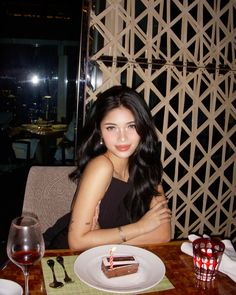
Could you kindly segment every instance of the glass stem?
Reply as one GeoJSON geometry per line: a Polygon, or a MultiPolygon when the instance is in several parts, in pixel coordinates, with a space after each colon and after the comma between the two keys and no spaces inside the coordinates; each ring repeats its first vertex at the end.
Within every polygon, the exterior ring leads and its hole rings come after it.
{"type": "Polygon", "coordinates": [[[29,287],[28,283],[29,279],[29,270],[28,266],[27,266],[23,268],[24,277],[25,285],[25,295],[29,295],[29,287]]]}

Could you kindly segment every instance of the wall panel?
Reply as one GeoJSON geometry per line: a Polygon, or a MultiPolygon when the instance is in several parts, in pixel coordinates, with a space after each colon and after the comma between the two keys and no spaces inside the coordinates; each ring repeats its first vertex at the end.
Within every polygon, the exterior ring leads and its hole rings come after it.
{"type": "Polygon", "coordinates": [[[90,23],[90,45],[86,105],[95,99],[97,94],[111,86],[123,83],[134,88],[143,95],[151,110],[162,145],[162,158],[165,173],[163,183],[173,214],[173,238],[185,238],[191,232],[206,233],[234,238],[236,234],[236,123],[236,61],[236,1],[218,0],[207,1],[199,0],[164,0],[106,0],[108,1],[93,1],[90,23]]]}

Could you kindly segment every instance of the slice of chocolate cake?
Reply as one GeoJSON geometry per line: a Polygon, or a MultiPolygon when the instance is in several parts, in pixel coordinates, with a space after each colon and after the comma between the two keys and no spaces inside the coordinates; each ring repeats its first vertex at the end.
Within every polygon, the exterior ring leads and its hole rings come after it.
{"type": "Polygon", "coordinates": [[[110,278],[115,277],[122,276],[135,273],[138,271],[139,264],[135,258],[134,256],[114,256],[113,259],[113,267],[111,267],[109,259],[109,257],[104,257],[102,260],[101,268],[106,277],[110,278]]]}

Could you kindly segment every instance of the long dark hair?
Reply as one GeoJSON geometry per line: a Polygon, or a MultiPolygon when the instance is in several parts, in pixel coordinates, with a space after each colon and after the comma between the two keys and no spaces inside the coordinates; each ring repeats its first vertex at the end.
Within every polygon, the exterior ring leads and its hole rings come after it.
{"type": "Polygon", "coordinates": [[[125,107],[131,111],[135,118],[136,130],[140,137],[140,142],[134,154],[129,159],[129,179],[132,188],[125,197],[125,203],[130,221],[137,221],[149,208],[152,197],[158,195],[157,186],[161,181],[162,175],[162,166],[160,158],[160,154],[158,138],[150,111],[147,106],[143,98],[140,97],[137,92],[125,86],[113,86],[98,96],[92,107],[81,134],[78,136],[80,139],[78,151],[78,167],[70,176],[73,180],[80,179],[81,176],[88,162],[93,158],[106,152],[106,147],[100,144],[101,135],[100,126],[101,121],[106,115],[110,111],[121,106],[125,107]]]}

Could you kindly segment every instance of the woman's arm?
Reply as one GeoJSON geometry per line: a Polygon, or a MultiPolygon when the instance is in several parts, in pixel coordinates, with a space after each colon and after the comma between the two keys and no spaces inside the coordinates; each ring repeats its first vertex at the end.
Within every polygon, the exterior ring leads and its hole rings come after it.
{"type": "Polygon", "coordinates": [[[171,213],[168,207],[167,203],[165,203],[166,199],[162,185],[158,185],[157,189],[160,194],[160,196],[156,197],[153,198],[150,205],[150,209],[157,205],[162,203],[162,208],[168,209],[162,212],[163,216],[162,222],[160,224],[157,228],[150,232],[139,236],[128,241],[127,244],[139,245],[144,244],[154,244],[159,243],[166,242],[170,241],[171,237],[171,213]]]}
{"type": "MultiPolygon", "coordinates": [[[[113,167],[110,161],[103,157],[97,157],[88,164],[83,174],[74,204],[72,214],[68,235],[68,239],[69,247],[74,250],[84,250],[92,247],[106,244],[119,243],[123,243],[123,238],[119,229],[118,228],[106,229],[99,229],[92,230],[93,219],[97,205],[104,195],[111,181],[113,173],[113,167]]],[[[161,225],[169,215],[167,212],[166,201],[164,201],[155,203],[151,202],[155,205],[138,222],[128,225],[122,226],[122,232],[125,236],[129,244],[138,243],[139,240],[135,241],[140,235],[140,238],[146,234],[153,231],[161,225]]]]}
{"type": "Polygon", "coordinates": [[[169,216],[166,215],[166,219],[154,230],[148,233],[144,234],[141,235],[135,238],[131,239],[126,243],[134,245],[149,244],[155,244],[162,243],[170,241],[171,237],[171,232],[170,213],[167,213],[169,216]]]}
{"type": "Polygon", "coordinates": [[[96,233],[92,232],[93,228],[94,215],[96,214],[96,209],[98,204],[103,197],[111,181],[113,172],[113,167],[110,161],[105,158],[100,156],[90,161],[85,169],[82,177],[79,184],[73,204],[71,218],[69,227],[68,238],[69,248],[78,250],[91,247],[95,243],[100,241],[97,241],[96,233]]]}

